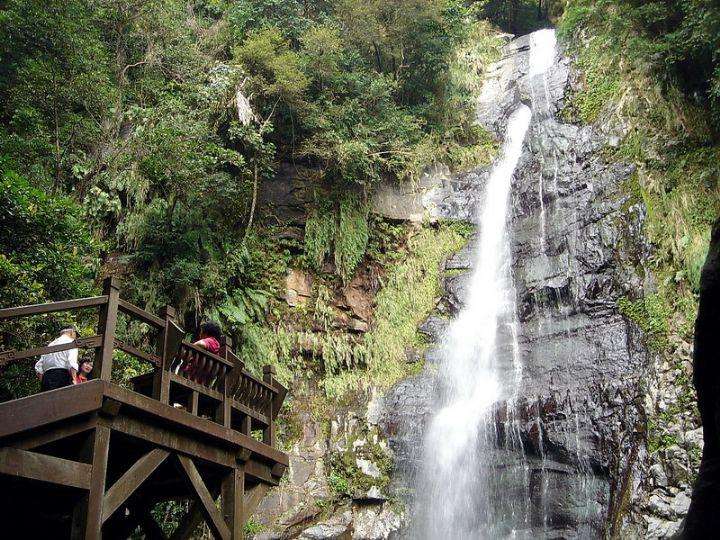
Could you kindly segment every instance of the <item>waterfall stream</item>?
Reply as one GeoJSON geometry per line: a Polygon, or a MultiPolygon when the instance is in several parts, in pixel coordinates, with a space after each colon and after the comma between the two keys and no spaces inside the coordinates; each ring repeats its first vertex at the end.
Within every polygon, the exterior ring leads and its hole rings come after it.
{"type": "MultiPolygon", "coordinates": [[[[484,187],[484,196],[476,211],[479,235],[468,292],[464,307],[452,322],[444,337],[442,358],[438,375],[439,394],[436,411],[426,430],[421,471],[416,484],[417,502],[414,537],[430,539],[512,538],[520,536],[529,529],[532,512],[529,493],[532,473],[527,465],[508,467],[507,460],[526,460],[515,419],[514,403],[522,373],[522,365],[518,339],[516,296],[512,275],[508,224],[511,199],[512,180],[523,153],[524,142],[534,118],[551,114],[548,85],[545,74],[552,65],[556,54],[555,34],[551,29],[534,33],[531,39],[528,72],[532,94],[532,105],[519,104],[509,116],[502,151],[484,187]],[[509,490],[511,486],[526,485],[526,493],[509,490]],[[508,482],[507,475],[523,475],[508,482]]],[[[540,242],[545,242],[545,209],[543,203],[540,242]]]]}

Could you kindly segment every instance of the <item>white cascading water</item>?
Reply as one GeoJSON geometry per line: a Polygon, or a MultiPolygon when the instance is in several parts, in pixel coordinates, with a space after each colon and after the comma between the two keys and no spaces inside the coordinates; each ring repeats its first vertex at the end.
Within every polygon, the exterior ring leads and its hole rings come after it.
{"type": "MultiPolygon", "coordinates": [[[[532,109],[521,103],[510,116],[501,156],[494,166],[486,185],[484,200],[477,210],[479,240],[465,306],[451,324],[444,339],[439,378],[440,392],[439,407],[427,428],[424,445],[423,462],[416,488],[417,501],[414,537],[429,539],[492,539],[516,536],[530,527],[529,487],[523,492],[510,492],[509,485],[519,485],[503,477],[509,470],[521,472],[520,485],[528,485],[528,467],[524,463],[517,467],[508,467],[507,459],[524,459],[523,448],[514,414],[513,404],[522,372],[517,335],[516,300],[512,277],[510,245],[507,229],[512,179],[522,154],[524,141],[530,127],[535,103],[532,109]],[[498,427],[495,404],[506,403],[502,425],[498,427]]],[[[540,31],[532,35],[529,72],[531,88],[533,79],[543,77],[555,59],[555,36],[553,31],[540,31]]],[[[546,113],[550,106],[546,84],[540,112],[546,113]]]]}

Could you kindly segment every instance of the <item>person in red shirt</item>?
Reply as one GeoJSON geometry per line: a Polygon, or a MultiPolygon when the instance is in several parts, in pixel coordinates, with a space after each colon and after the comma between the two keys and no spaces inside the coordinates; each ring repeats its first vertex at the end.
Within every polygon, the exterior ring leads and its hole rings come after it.
{"type": "Polygon", "coordinates": [[[218,354],[220,350],[221,329],[218,324],[212,321],[204,322],[200,327],[200,333],[199,340],[194,343],[194,345],[201,347],[214,354],[218,354]]]}
{"type": "MultiPolygon", "coordinates": [[[[200,326],[199,339],[192,344],[206,350],[211,353],[216,354],[220,353],[220,348],[221,330],[219,325],[213,321],[209,321],[204,323],[200,326]]],[[[198,365],[197,360],[191,360],[183,367],[184,376],[191,380],[201,383],[206,383],[210,375],[202,364],[198,365]]]]}

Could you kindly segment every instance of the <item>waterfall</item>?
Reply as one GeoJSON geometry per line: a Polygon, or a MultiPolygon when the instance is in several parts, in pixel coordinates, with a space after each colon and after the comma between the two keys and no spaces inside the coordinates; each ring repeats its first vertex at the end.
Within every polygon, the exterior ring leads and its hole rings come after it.
{"type": "Polygon", "coordinates": [[[544,74],[552,66],[555,56],[555,37],[553,31],[541,31],[532,35],[528,75],[532,92],[532,108],[520,103],[509,117],[501,155],[493,167],[485,187],[484,199],[476,211],[479,237],[465,306],[451,324],[444,338],[442,357],[438,378],[439,392],[437,409],[426,430],[421,468],[416,485],[416,513],[414,537],[430,539],[450,538],[463,539],[516,537],[529,529],[532,510],[529,502],[530,470],[526,463],[510,467],[507,460],[526,460],[514,410],[514,401],[522,373],[522,367],[517,337],[516,295],[512,278],[508,220],[512,179],[523,152],[523,145],[534,115],[550,115],[549,92],[544,74]],[[508,486],[526,486],[525,492],[513,492],[508,486]],[[542,100],[534,88],[536,79],[542,87],[542,100]],[[506,475],[522,475],[511,480],[506,475]]]}

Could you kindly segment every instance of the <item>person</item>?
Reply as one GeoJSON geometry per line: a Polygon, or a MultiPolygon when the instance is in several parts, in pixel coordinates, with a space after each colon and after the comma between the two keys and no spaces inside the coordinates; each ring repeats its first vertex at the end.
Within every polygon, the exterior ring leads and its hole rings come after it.
{"type": "MultiPolygon", "coordinates": [[[[46,391],[64,387],[72,384],[77,374],[78,368],[78,348],[71,349],[45,354],[41,356],[35,366],[35,370],[39,379],[41,380],[41,391],[46,391]]],[[[78,337],[78,333],[75,327],[71,326],[63,329],[59,337],[49,343],[48,346],[61,345],[71,343],[78,337]]]]}
{"type": "Polygon", "coordinates": [[[74,384],[79,384],[87,381],[90,374],[93,368],[93,359],[86,357],[79,362],[78,367],[77,373],[74,379],[74,384]]]}
{"type": "Polygon", "coordinates": [[[219,325],[212,321],[207,321],[201,325],[199,339],[193,344],[199,347],[201,347],[214,354],[218,354],[220,350],[221,329],[219,325]]]}
{"type": "MultiPolygon", "coordinates": [[[[220,353],[220,348],[221,330],[219,324],[212,321],[208,321],[200,325],[199,339],[192,344],[206,350],[211,353],[216,354],[220,353]]],[[[182,368],[184,376],[194,381],[202,383],[207,382],[209,374],[203,371],[203,368],[197,364],[197,360],[192,360],[185,364],[182,368]]]]}

